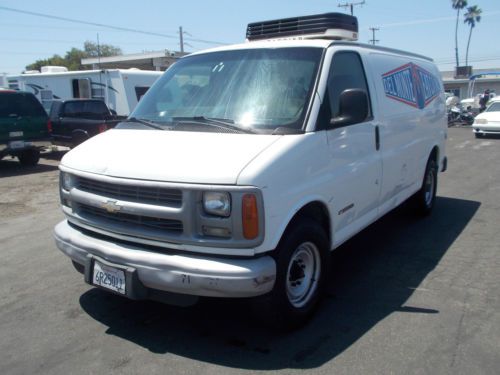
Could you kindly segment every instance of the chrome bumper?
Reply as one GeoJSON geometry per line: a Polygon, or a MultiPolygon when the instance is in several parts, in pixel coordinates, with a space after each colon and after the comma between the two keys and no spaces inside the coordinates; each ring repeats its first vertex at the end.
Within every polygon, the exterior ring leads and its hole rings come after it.
{"type": "Polygon", "coordinates": [[[268,256],[248,259],[242,258],[220,258],[207,256],[184,254],[167,254],[160,252],[155,252],[132,245],[107,241],[89,236],[70,226],[65,219],[55,227],[54,234],[57,247],[74,261],[82,266],[87,264],[89,257],[95,257],[120,266],[130,267],[136,270],[138,279],[143,286],[150,289],[174,293],[198,296],[225,297],[253,297],[267,293],[273,288],[276,274],[276,265],[272,257],[268,256]]]}
{"type": "Polygon", "coordinates": [[[35,141],[24,141],[24,146],[17,149],[15,148],[11,148],[10,146],[10,142],[6,143],[0,144],[0,152],[4,152],[8,153],[12,152],[14,153],[18,151],[23,151],[21,150],[36,148],[36,149],[47,148],[51,146],[52,144],[50,140],[39,140],[35,141]]]}

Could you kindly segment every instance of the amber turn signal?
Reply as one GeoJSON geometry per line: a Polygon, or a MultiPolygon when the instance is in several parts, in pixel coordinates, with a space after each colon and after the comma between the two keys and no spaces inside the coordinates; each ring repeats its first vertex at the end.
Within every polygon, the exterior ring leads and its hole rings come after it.
{"type": "Polygon", "coordinates": [[[242,199],[242,214],[243,234],[246,239],[254,239],[258,236],[259,232],[258,212],[256,196],[252,194],[245,194],[242,199]]]}

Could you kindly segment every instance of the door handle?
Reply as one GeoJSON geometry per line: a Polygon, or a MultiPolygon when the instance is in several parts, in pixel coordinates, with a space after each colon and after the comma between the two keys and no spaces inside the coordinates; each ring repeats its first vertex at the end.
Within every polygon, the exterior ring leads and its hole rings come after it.
{"type": "Polygon", "coordinates": [[[380,148],[380,134],[379,127],[377,124],[375,127],[375,142],[376,150],[378,151],[380,148]]]}

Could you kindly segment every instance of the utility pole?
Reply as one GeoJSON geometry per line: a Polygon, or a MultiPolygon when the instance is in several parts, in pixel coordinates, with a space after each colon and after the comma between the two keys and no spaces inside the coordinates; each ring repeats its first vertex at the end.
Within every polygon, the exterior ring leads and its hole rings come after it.
{"type": "Polygon", "coordinates": [[[371,42],[374,46],[377,42],[381,41],[376,39],[375,38],[375,32],[381,29],[373,27],[372,27],[371,27],[368,29],[372,31],[372,39],[368,41],[371,42]]]}
{"type": "Polygon", "coordinates": [[[184,41],[183,39],[184,33],[181,25],[179,28],[180,44],[180,52],[183,53],[184,53],[184,41]]]}
{"type": "Polygon", "coordinates": [[[365,2],[364,0],[363,1],[357,2],[347,2],[342,4],[338,4],[338,7],[347,8],[345,9],[350,8],[351,15],[353,15],[353,10],[354,6],[361,6],[366,3],[365,2]]]}
{"type": "Polygon", "coordinates": [[[192,47],[190,44],[184,41],[184,35],[192,36],[191,34],[183,30],[182,26],[179,27],[180,46],[180,51],[183,55],[184,51],[184,46],[188,46],[192,47]]]}
{"type": "Polygon", "coordinates": [[[97,49],[98,65],[98,69],[100,69],[100,48],[99,33],[97,33],[97,49]]]}

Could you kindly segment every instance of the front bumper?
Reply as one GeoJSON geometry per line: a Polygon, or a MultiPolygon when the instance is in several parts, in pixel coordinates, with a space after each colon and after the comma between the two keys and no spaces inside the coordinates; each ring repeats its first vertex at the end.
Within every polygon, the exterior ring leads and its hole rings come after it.
{"type": "Polygon", "coordinates": [[[50,139],[45,140],[31,140],[21,141],[23,142],[22,146],[17,144],[17,147],[11,147],[12,141],[6,143],[0,144],[0,153],[7,154],[14,154],[21,151],[28,149],[41,149],[50,147],[52,145],[50,139]]]}
{"type": "MultiPolygon", "coordinates": [[[[161,291],[185,295],[219,297],[252,297],[268,293],[273,288],[276,275],[276,264],[271,256],[263,256],[256,258],[222,258],[206,256],[185,254],[166,254],[160,250],[156,252],[133,245],[108,241],[89,236],[71,226],[64,220],[55,227],[54,234],[57,247],[75,262],[87,268],[92,266],[92,258],[106,261],[113,265],[132,268],[140,286],[154,291],[161,291]]],[[[85,269],[86,275],[91,271],[85,269]]]]}
{"type": "Polygon", "coordinates": [[[474,124],[472,127],[474,133],[485,135],[488,134],[494,135],[495,134],[500,135],[500,123],[495,123],[497,124],[483,124],[485,125],[479,124],[474,124]]]}

